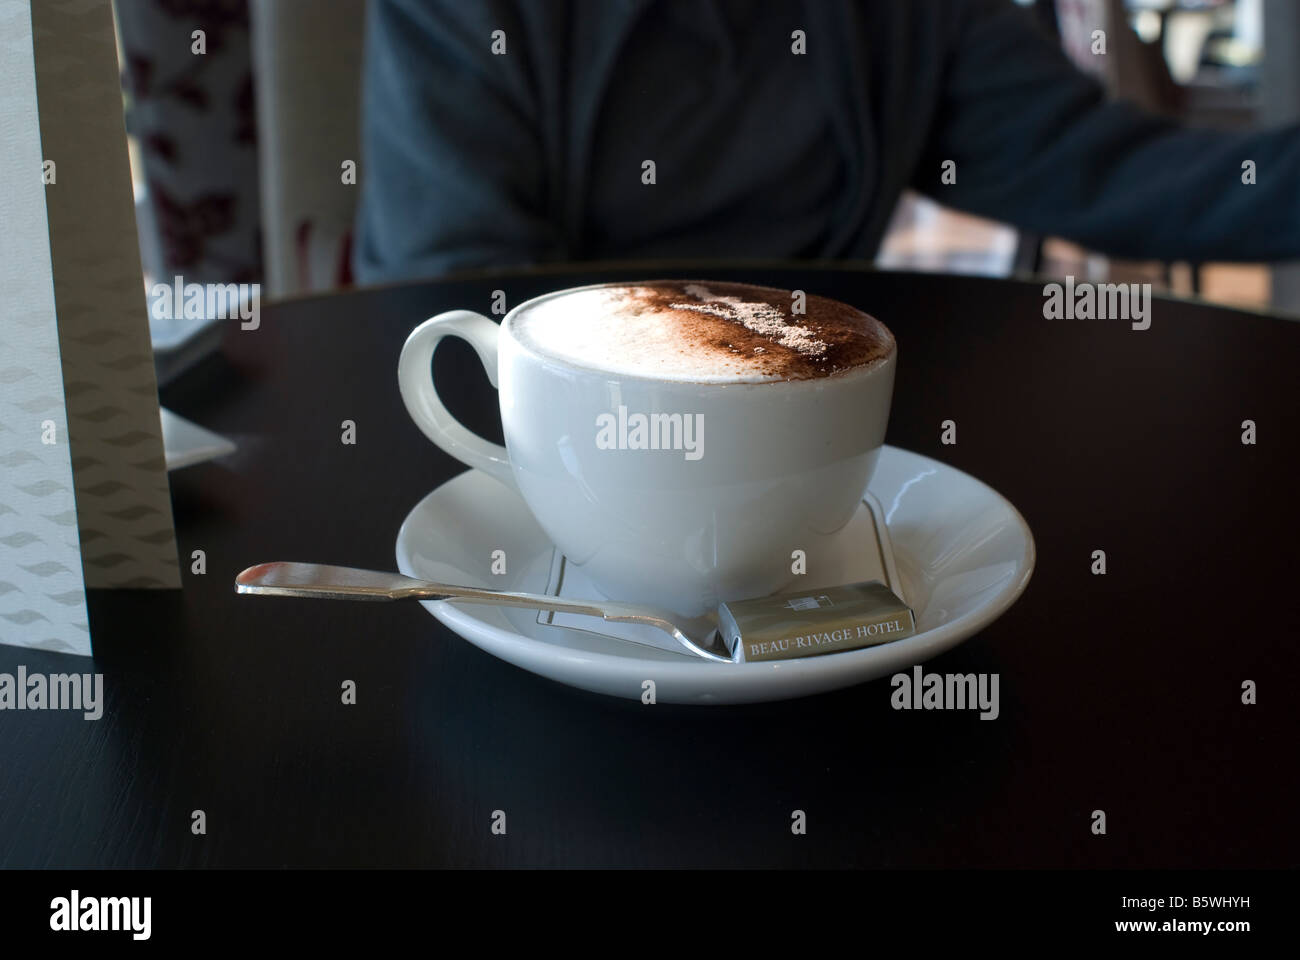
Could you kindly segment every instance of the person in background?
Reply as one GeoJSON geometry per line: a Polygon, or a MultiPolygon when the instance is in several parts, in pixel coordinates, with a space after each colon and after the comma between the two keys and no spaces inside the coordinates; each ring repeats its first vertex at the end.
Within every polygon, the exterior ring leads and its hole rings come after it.
{"type": "Polygon", "coordinates": [[[587,260],[682,257],[872,259],[901,192],[909,186],[951,207],[1116,256],[1136,259],[1265,261],[1300,257],[1300,126],[1246,133],[1188,129],[1106,96],[1097,79],[1073,65],[1031,12],[1006,0],[688,0],[373,0],[370,6],[363,97],[363,180],[356,251],[357,276],[364,283],[422,278],[464,269],[587,260]]]}

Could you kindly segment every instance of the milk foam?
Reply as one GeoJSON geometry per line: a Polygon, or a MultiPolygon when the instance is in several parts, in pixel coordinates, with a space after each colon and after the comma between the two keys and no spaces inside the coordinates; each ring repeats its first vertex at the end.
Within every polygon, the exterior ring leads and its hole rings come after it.
{"type": "Polygon", "coordinates": [[[548,298],[511,319],[516,339],[532,351],[580,366],[617,374],[690,382],[759,382],[820,377],[877,358],[892,347],[892,337],[877,321],[845,305],[811,296],[807,316],[792,316],[790,292],[738,284],[683,281],[597,287],[548,298]]]}

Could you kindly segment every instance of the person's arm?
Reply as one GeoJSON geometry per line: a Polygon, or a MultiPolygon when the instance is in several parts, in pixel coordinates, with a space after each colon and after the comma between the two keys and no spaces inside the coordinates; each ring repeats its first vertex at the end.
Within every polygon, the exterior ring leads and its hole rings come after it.
{"type": "Polygon", "coordinates": [[[1120,102],[1108,101],[1098,83],[1075,68],[1025,11],[1006,0],[968,0],[955,21],[943,82],[943,99],[913,184],[943,204],[1041,233],[1065,237],[1097,251],[1127,258],[1177,260],[1274,260],[1300,257],[1300,126],[1248,133],[1186,129],[1120,102]],[[941,183],[942,162],[956,162],[956,184],[941,183]],[[1256,184],[1243,184],[1243,161],[1254,161],[1256,184]]]}
{"type": "Polygon", "coordinates": [[[433,276],[468,267],[519,265],[563,257],[563,237],[545,208],[546,184],[535,85],[528,79],[529,61],[525,48],[526,27],[509,3],[412,0],[371,0],[364,72],[362,194],[358,218],[355,266],[360,282],[371,283],[433,276]],[[491,47],[493,30],[506,31],[506,55],[493,55],[491,47]]]}

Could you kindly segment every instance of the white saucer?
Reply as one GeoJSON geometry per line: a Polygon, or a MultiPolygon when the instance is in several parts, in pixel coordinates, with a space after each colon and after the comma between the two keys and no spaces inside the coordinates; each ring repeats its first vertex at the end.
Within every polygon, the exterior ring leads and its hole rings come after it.
{"type": "MultiPolygon", "coordinates": [[[[820,553],[808,551],[809,589],[876,577],[871,564],[914,610],[919,632],[907,639],[868,648],[796,660],[724,665],[603,636],[610,627],[593,617],[585,630],[551,624],[534,612],[444,601],[423,602],[425,607],[447,627],[489,653],[539,675],[599,693],[640,700],[645,680],[654,680],[657,703],[730,704],[786,699],[834,690],[907,669],[950,648],[984,628],[1010,607],[1028,583],[1036,559],[1032,534],[1017,510],[994,490],[965,473],[918,454],[885,445],[868,491],[882,510],[893,559],[872,557],[871,516],[866,510],[820,553]]],[[[471,469],[427,495],[403,521],[396,547],[398,569],[407,576],[492,589],[544,593],[553,588],[555,552],[518,495],[486,475],[471,469]],[[506,574],[492,574],[493,553],[504,550],[506,574]]]]}

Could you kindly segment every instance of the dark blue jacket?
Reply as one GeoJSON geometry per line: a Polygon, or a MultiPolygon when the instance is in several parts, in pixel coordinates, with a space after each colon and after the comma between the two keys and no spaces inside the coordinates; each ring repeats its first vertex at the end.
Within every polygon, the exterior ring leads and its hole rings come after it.
{"type": "Polygon", "coordinates": [[[1029,12],[1005,0],[816,0],[772,3],[753,0],[372,0],[368,29],[357,269],[363,283],[436,275],[455,269],[583,259],[682,257],[873,258],[899,193],[910,185],[950,206],[1129,258],[1270,260],[1300,257],[1300,127],[1247,134],[1189,130],[1107,99],[1098,83],[1074,67],[1029,12]],[[1254,162],[1256,183],[1243,184],[1243,162],[1254,162]],[[494,31],[504,31],[505,54],[493,53],[494,31]],[[654,161],[654,184],[646,183],[646,161],[654,161]],[[943,183],[945,161],[956,178],[943,183]]]}

